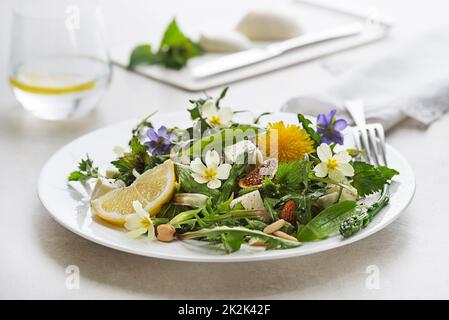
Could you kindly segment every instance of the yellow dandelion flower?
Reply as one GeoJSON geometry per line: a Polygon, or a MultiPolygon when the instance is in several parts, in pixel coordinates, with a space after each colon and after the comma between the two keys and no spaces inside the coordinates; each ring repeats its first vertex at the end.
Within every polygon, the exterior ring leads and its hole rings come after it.
{"type": "Polygon", "coordinates": [[[264,134],[258,137],[257,142],[260,149],[261,149],[265,156],[270,157],[276,157],[280,161],[285,161],[298,159],[302,159],[306,153],[311,153],[315,151],[312,141],[306,131],[297,125],[285,125],[282,120],[274,123],[270,123],[268,127],[267,133],[264,134]]]}

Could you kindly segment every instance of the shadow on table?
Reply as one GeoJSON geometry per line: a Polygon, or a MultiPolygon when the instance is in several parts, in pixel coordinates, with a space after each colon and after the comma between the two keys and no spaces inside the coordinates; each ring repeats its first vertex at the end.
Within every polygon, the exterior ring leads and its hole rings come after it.
{"type": "MultiPolygon", "coordinates": [[[[366,268],[370,265],[377,265],[382,269],[399,257],[404,250],[405,241],[401,240],[401,233],[394,229],[401,228],[401,219],[391,226],[366,239],[345,247],[312,255],[275,261],[242,263],[227,263],[223,264],[178,262],[142,257],[121,252],[95,244],[72,233],[58,224],[41,208],[41,214],[35,215],[36,219],[35,223],[40,243],[45,253],[64,268],[73,264],[79,266],[81,274],[81,283],[83,278],[133,293],[150,298],[184,299],[232,299],[242,299],[280,297],[290,293],[290,297],[303,296],[321,289],[330,288],[334,292],[348,285],[354,286],[355,280],[359,279],[360,284],[353,288],[356,294],[365,290],[366,268]]],[[[86,291],[86,299],[90,295],[86,291]]]]}
{"type": "Polygon", "coordinates": [[[98,121],[97,110],[95,109],[87,115],[78,118],[72,119],[55,121],[39,119],[24,110],[18,105],[9,105],[0,110],[0,136],[9,139],[49,139],[65,137],[68,139],[72,139],[86,132],[90,131],[96,127],[98,121]]]}

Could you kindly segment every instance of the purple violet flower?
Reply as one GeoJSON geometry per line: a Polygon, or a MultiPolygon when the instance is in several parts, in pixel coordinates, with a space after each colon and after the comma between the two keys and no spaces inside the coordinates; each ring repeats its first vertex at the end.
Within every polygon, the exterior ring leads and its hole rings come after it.
{"type": "Polygon", "coordinates": [[[152,155],[160,155],[168,153],[172,145],[172,142],[176,136],[172,133],[168,133],[166,126],[161,126],[156,132],[153,128],[149,128],[146,133],[150,140],[144,143],[144,144],[148,146],[148,150],[150,151],[152,155]]]}
{"type": "Polygon", "coordinates": [[[321,142],[329,145],[332,143],[334,143],[342,145],[344,140],[343,136],[341,132],[343,130],[347,127],[348,124],[346,120],[342,119],[335,119],[336,110],[333,108],[327,116],[324,114],[319,114],[317,118],[317,133],[321,135],[321,142]]]}

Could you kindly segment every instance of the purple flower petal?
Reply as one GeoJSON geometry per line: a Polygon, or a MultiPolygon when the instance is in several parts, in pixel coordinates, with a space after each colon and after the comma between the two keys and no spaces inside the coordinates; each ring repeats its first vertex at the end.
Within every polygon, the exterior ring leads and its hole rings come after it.
{"type": "Polygon", "coordinates": [[[327,127],[328,125],[328,123],[325,115],[323,114],[319,114],[317,117],[317,125],[320,127],[327,127]]]}
{"type": "Polygon", "coordinates": [[[329,137],[323,136],[321,138],[321,142],[326,144],[330,145],[333,141],[328,138],[329,137]]]}
{"type": "Polygon", "coordinates": [[[158,134],[156,133],[154,129],[150,128],[147,131],[147,135],[151,141],[157,141],[159,138],[158,134]]]}
{"type": "Polygon", "coordinates": [[[321,136],[321,142],[328,144],[334,143],[339,144],[343,144],[344,139],[340,131],[346,128],[348,124],[347,124],[346,120],[342,119],[335,119],[336,109],[332,109],[327,116],[324,114],[319,114],[317,117],[317,128],[316,132],[321,136]]]}
{"type": "Polygon", "coordinates": [[[164,137],[164,139],[167,135],[167,128],[165,126],[161,126],[158,130],[158,135],[164,137]]]}
{"type": "Polygon", "coordinates": [[[339,119],[334,122],[334,130],[340,131],[344,130],[347,126],[348,124],[346,120],[342,119],[339,119]]]}
{"type": "Polygon", "coordinates": [[[328,123],[331,124],[334,117],[336,113],[336,109],[332,109],[329,114],[328,117],[328,123]]]}

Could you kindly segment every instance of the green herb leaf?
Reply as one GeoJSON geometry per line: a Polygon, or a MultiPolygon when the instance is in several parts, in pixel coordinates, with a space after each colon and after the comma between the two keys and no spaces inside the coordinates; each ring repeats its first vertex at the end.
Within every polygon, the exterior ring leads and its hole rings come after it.
{"type": "Polygon", "coordinates": [[[265,112],[260,114],[254,119],[253,123],[255,124],[259,124],[260,119],[265,116],[268,115],[272,114],[272,112],[265,112]]]}
{"type": "MultiPolygon", "coordinates": [[[[218,226],[220,227],[209,228],[203,229],[196,231],[179,234],[178,238],[182,240],[189,239],[202,238],[206,237],[210,240],[214,240],[214,237],[219,237],[223,242],[223,235],[227,235],[229,237],[230,234],[235,234],[236,236],[232,241],[236,241],[238,235],[239,236],[253,238],[257,238],[265,241],[268,245],[267,249],[285,249],[297,247],[302,243],[294,241],[282,239],[262,232],[257,230],[254,230],[242,227],[236,227],[218,226]]],[[[231,243],[235,246],[231,247],[235,249],[236,243],[231,243]]]]}
{"type": "Polygon", "coordinates": [[[359,195],[363,197],[381,191],[385,184],[388,184],[391,179],[398,173],[397,171],[386,167],[381,167],[377,168],[370,164],[364,162],[356,161],[353,164],[354,171],[354,175],[352,183],[352,186],[356,188],[359,195]]]}
{"type": "Polygon", "coordinates": [[[314,142],[315,146],[316,147],[320,145],[320,141],[321,139],[319,134],[317,134],[315,130],[311,127],[312,123],[312,122],[303,115],[301,114],[299,114],[297,115],[299,123],[302,125],[303,129],[307,132],[310,137],[314,142]]]}
{"type": "Polygon", "coordinates": [[[389,168],[385,166],[380,166],[376,168],[381,172],[381,173],[386,180],[391,180],[394,176],[399,174],[400,173],[396,170],[389,168]]]}
{"type": "Polygon", "coordinates": [[[158,51],[153,53],[150,45],[139,45],[132,51],[128,68],[133,70],[137,65],[144,64],[149,65],[160,64],[167,68],[179,70],[186,65],[189,59],[202,54],[204,51],[199,45],[195,43],[182,32],[178,26],[174,18],[167,27],[162,38],[158,51]]]}
{"type": "Polygon", "coordinates": [[[293,160],[291,161],[281,162],[278,167],[277,171],[273,180],[274,183],[278,185],[281,193],[299,192],[301,185],[304,180],[304,168],[303,168],[305,164],[303,160],[293,160]]]}
{"type": "MultiPolygon", "coordinates": [[[[142,131],[146,128],[154,128],[154,127],[151,121],[149,121],[149,118],[153,116],[156,112],[153,112],[147,116],[141,121],[132,129],[132,136],[135,137],[139,138],[142,131]]],[[[130,143],[131,145],[131,140],[130,143]]]]}
{"type": "Polygon", "coordinates": [[[130,59],[128,66],[129,69],[133,69],[138,65],[151,65],[160,63],[159,57],[152,53],[151,46],[149,45],[140,45],[133,49],[133,50],[131,54],[130,59]]]}
{"type": "Polygon", "coordinates": [[[238,185],[237,181],[241,175],[245,172],[247,165],[243,164],[235,164],[231,169],[227,180],[222,185],[220,194],[217,200],[217,203],[225,202],[226,200],[230,198],[231,195],[238,185]]]}
{"type": "Polygon", "coordinates": [[[161,64],[168,68],[175,69],[180,69],[186,65],[189,59],[202,54],[204,52],[202,48],[185,35],[179,28],[175,19],[173,19],[167,28],[161,41],[157,55],[159,58],[161,64]]]}
{"type": "Polygon", "coordinates": [[[301,241],[311,241],[326,238],[337,233],[338,233],[340,225],[345,219],[354,214],[357,204],[353,201],[342,201],[323,210],[302,228],[300,230],[298,234],[298,239],[301,241]]]}
{"type": "Polygon", "coordinates": [[[136,179],[132,173],[134,168],[140,174],[162,162],[156,157],[150,157],[147,151],[147,146],[140,143],[139,139],[137,137],[133,137],[130,142],[131,151],[123,156],[110,163],[117,168],[118,172],[114,177],[114,179],[121,180],[128,186],[136,179]]]}
{"type": "Polygon", "coordinates": [[[216,100],[216,105],[218,109],[220,107],[220,103],[221,101],[226,95],[229,88],[230,87],[225,87],[222,91],[219,96],[216,100]]]}
{"type": "Polygon", "coordinates": [[[278,202],[278,200],[274,198],[270,198],[266,197],[263,201],[265,209],[266,209],[269,215],[271,221],[275,221],[278,220],[279,216],[277,211],[274,208],[274,207],[278,202]]]}
{"type": "Polygon", "coordinates": [[[232,233],[224,233],[221,235],[222,241],[223,244],[227,253],[231,253],[239,250],[244,241],[244,235],[241,233],[234,233],[230,232],[232,233]]]}
{"type": "Polygon", "coordinates": [[[79,162],[77,171],[74,171],[69,174],[68,179],[70,181],[86,181],[92,178],[98,178],[98,167],[94,167],[93,162],[89,157],[89,155],[86,155],[86,159],[83,159],[79,162]]]}

